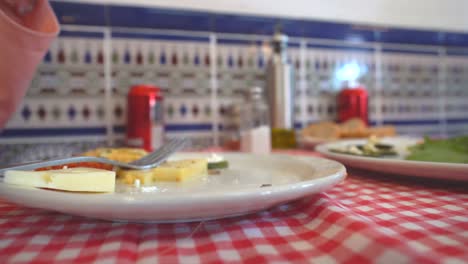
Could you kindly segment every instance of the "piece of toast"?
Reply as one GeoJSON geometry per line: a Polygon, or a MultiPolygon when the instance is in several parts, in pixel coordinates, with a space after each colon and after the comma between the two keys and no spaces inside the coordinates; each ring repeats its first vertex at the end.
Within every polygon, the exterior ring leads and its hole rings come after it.
{"type": "Polygon", "coordinates": [[[319,138],[328,139],[338,139],[340,136],[340,127],[336,123],[328,121],[322,121],[324,122],[315,123],[310,125],[303,129],[301,133],[303,137],[319,138]]]}
{"type": "Polygon", "coordinates": [[[378,126],[369,128],[370,135],[374,135],[378,137],[389,137],[396,136],[396,130],[394,126],[387,125],[385,126],[378,126]]]}
{"type": "Polygon", "coordinates": [[[367,137],[370,135],[370,131],[368,129],[367,125],[359,118],[353,118],[346,121],[339,126],[340,130],[340,137],[343,138],[358,138],[367,137]]]}

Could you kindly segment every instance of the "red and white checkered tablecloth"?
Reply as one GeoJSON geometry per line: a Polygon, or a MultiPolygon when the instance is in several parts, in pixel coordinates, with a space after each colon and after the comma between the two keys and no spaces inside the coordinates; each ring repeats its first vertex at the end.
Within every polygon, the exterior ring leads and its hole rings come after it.
{"type": "MultiPolygon", "coordinates": [[[[106,263],[217,263],[221,262],[234,263],[352,263],[468,263],[468,185],[463,183],[448,185],[440,182],[418,181],[383,176],[376,173],[352,171],[346,181],[324,193],[254,214],[234,218],[193,223],[155,224],[115,223],[89,219],[36,209],[23,208],[4,201],[0,202],[0,263],[85,263],[89,262],[106,263]]],[[[294,154],[307,154],[304,152],[294,152],[294,154]]]]}

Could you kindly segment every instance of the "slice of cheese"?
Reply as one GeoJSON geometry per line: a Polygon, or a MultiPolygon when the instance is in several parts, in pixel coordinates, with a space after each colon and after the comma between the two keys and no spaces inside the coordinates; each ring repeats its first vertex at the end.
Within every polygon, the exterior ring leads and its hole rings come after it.
{"type": "Polygon", "coordinates": [[[155,168],[150,170],[140,171],[142,170],[122,170],[118,172],[118,177],[128,184],[133,184],[136,178],[140,180],[141,184],[146,185],[160,181],[166,181],[183,182],[201,178],[207,175],[207,159],[188,159],[184,160],[166,162],[155,168]]]}
{"type": "Polygon", "coordinates": [[[99,169],[78,167],[79,168],[75,168],[41,171],[7,171],[5,174],[5,182],[7,183],[33,187],[46,188],[68,191],[81,192],[114,192],[115,188],[115,172],[113,171],[99,169]]]}

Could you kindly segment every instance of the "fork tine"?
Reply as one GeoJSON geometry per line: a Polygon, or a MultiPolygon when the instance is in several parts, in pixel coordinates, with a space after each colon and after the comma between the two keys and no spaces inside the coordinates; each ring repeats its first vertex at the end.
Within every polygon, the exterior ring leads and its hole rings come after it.
{"type": "Polygon", "coordinates": [[[187,141],[186,139],[179,139],[175,140],[172,145],[160,153],[160,155],[156,155],[153,157],[152,158],[149,163],[152,163],[162,158],[166,157],[171,154],[183,148],[187,141]]]}
{"type": "Polygon", "coordinates": [[[154,156],[157,155],[162,152],[172,144],[174,143],[174,140],[172,139],[168,142],[166,143],[156,150],[150,153],[139,159],[132,162],[131,163],[136,165],[137,164],[144,164],[154,156]]]}
{"type": "Polygon", "coordinates": [[[154,158],[152,161],[147,164],[147,168],[153,168],[157,166],[166,160],[170,155],[179,150],[183,148],[186,142],[182,141],[177,142],[173,147],[174,148],[169,149],[163,153],[159,156],[154,158]]]}
{"type": "Polygon", "coordinates": [[[153,163],[161,159],[166,157],[175,152],[181,149],[186,145],[187,141],[186,139],[178,139],[180,140],[176,140],[171,146],[172,147],[165,150],[165,151],[160,153],[160,155],[156,155],[147,163],[149,164],[153,163]]]}
{"type": "Polygon", "coordinates": [[[175,138],[177,139],[172,139],[167,143],[165,144],[160,148],[158,150],[151,153],[142,158],[131,163],[133,165],[139,166],[150,165],[156,161],[164,157],[169,156],[167,155],[176,151],[174,150],[178,150],[188,141],[185,139],[179,139],[175,138]]]}

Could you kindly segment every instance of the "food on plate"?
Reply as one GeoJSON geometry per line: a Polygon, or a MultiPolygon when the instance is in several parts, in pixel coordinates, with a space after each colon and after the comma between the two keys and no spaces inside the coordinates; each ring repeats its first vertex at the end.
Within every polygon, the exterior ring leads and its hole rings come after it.
{"type": "Polygon", "coordinates": [[[117,171],[118,178],[127,184],[134,184],[135,180],[138,179],[142,185],[148,185],[159,181],[163,181],[184,182],[202,178],[207,175],[207,171],[208,167],[206,159],[183,159],[185,160],[172,161],[168,161],[155,168],[148,170],[127,170],[121,169],[117,171]]]}
{"type": "Polygon", "coordinates": [[[341,147],[330,148],[329,150],[332,152],[362,156],[375,157],[391,156],[398,155],[393,145],[381,143],[377,137],[371,136],[365,144],[351,144],[341,147]]]}
{"type": "Polygon", "coordinates": [[[437,162],[460,163],[468,163],[468,136],[460,136],[447,139],[431,139],[427,136],[422,143],[409,147],[410,154],[406,158],[407,160],[424,161],[437,162]]]}
{"type": "MultiPolygon", "coordinates": [[[[134,161],[143,157],[148,154],[144,149],[134,148],[97,148],[80,154],[80,156],[85,156],[100,157],[105,158],[116,161],[128,163],[134,161]]],[[[69,168],[80,167],[84,167],[109,170],[114,170],[113,165],[95,162],[79,162],[77,163],[65,164],[69,168]]],[[[40,168],[36,169],[36,171],[40,171],[60,169],[64,166],[62,164],[57,166],[52,166],[40,168]]]]}
{"type": "MultiPolygon", "coordinates": [[[[209,170],[211,174],[218,172],[221,169],[228,168],[228,163],[224,158],[217,154],[213,154],[209,159],[187,159],[175,161],[168,161],[155,168],[147,170],[131,170],[118,168],[114,168],[117,173],[117,179],[123,183],[135,185],[150,185],[160,181],[165,181],[182,182],[191,181],[202,178],[207,175],[209,170]]],[[[122,148],[102,148],[83,153],[87,156],[95,156],[102,157],[123,162],[131,162],[145,156],[148,153],[142,149],[122,148]]]]}
{"type": "Polygon", "coordinates": [[[384,125],[382,126],[368,127],[369,134],[372,135],[379,137],[388,137],[395,136],[397,135],[395,127],[390,125],[384,125]]]}
{"type": "Polygon", "coordinates": [[[79,168],[66,168],[54,170],[38,171],[24,171],[14,170],[6,171],[4,181],[7,183],[42,188],[46,188],[65,191],[80,192],[114,192],[115,186],[115,172],[101,169],[77,167],[79,168]]]}
{"type": "Polygon", "coordinates": [[[340,138],[354,138],[367,137],[370,135],[370,131],[368,129],[367,125],[359,118],[353,118],[344,122],[339,125],[340,133],[340,138]]]}
{"type": "Polygon", "coordinates": [[[360,118],[354,118],[340,124],[330,121],[324,121],[312,124],[308,126],[301,131],[302,136],[306,138],[320,138],[326,140],[333,140],[347,138],[365,138],[374,135],[379,137],[394,136],[396,135],[396,131],[394,126],[382,126],[368,127],[360,118]]]}
{"type": "MultiPolygon", "coordinates": [[[[65,166],[54,166],[37,169],[34,171],[8,171],[6,174],[6,182],[23,185],[69,191],[92,192],[113,192],[114,190],[116,181],[136,186],[145,185],[150,185],[160,181],[183,182],[200,179],[210,174],[219,173],[221,169],[225,169],[229,166],[228,161],[218,154],[213,154],[208,158],[187,159],[167,161],[155,168],[146,170],[133,170],[114,167],[110,165],[92,162],[84,162],[68,164],[65,166]]],[[[84,156],[90,156],[103,157],[112,160],[123,162],[131,162],[141,158],[148,154],[145,150],[141,149],[125,148],[100,148],[80,154],[84,156]]]]}
{"type": "Polygon", "coordinates": [[[106,158],[112,160],[127,163],[132,162],[141,158],[149,153],[143,149],[137,148],[98,148],[84,153],[83,152],[82,156],[89,156],[106,158]]]}
{"type": "Polygon", "coordinates": [[[207,165],[208,170],[217,171],[228,168],[229,164],[228,161],[218,154],[213,153],[210,155],[212,156],[207,159],[208,164],[207,165]]]}
{"type": "Polygon", "coordinates": [[[328,139],[336,139],[340,138],[341,133],[340,126],[337,124],[333,122],[325,121],[326,122],[321,122],[313,124],[310,125],[302,130],[302,135],[305,137],[310,137],[328,139]]]}

